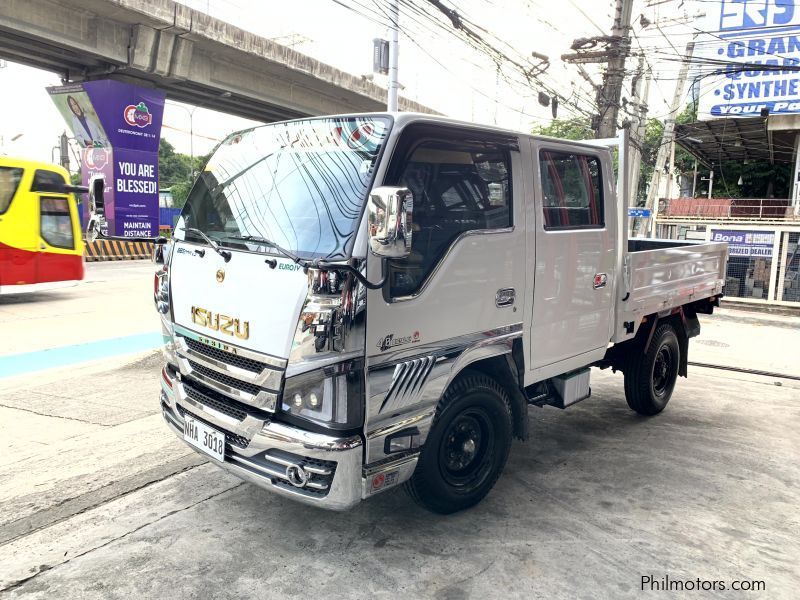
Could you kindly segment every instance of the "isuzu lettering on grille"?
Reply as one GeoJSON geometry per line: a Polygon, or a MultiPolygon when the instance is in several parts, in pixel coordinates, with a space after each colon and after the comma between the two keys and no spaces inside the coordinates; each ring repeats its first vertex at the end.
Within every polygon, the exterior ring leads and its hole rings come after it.
{"type": "Polygon", "coordinates": [[[241,320],[237,318],[213,312],[203,308],[191,306],[192,322],[215,331],[244,340],[249,339],[249,322],[241,320]]]}

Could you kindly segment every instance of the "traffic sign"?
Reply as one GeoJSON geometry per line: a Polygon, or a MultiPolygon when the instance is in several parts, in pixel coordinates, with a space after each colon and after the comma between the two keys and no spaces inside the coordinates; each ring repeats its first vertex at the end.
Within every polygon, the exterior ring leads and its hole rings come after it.
{"type": "Polygon", "coordinates": [[[651,215],[651,209],[646,208],[632,207],[628,207],[628,216],[630,217],[649,218],[651,215]]]}

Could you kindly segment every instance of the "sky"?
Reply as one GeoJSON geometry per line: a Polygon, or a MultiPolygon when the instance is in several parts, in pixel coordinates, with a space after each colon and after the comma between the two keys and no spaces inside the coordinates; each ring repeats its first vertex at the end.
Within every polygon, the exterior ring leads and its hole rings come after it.
{"type": "MultiPolygon", "coordinates": [[[[522,84],[520,70],[506,65],[500,73],[491,59],[456,38],[448,21],[440,18],[438,26],[411,9],[415,3],[426,4],[425,0],[404,0],[401,4],[400,74],[401,94],[452,117],[527,131],[534,125],[550,123],[550,109],[537,104],[538,89],[522,84]]],[[[267,0],[180,0],[184,4],[262,36],[267,37],[355,75],[369,75],[372,68],[372,39],[378,37],[388,38],[385,0],[307,0],[291,3],[267,0]],[[363,14],[345,8],[344,4],[363,14]]],[[[516,57],[529,57],[532,52],[548,55],[551,64],[542,79],[546,86],[579,106],[590,110],[594,92],[578,71],[560,60],[574,39],[607,33],[614,17],[612,0],[464,0],[457,3],[459,11],[497,44],[507,44],[505,50],[516,57]]],[[[15,90],[0,97],[0,114],[15,116],[0,120],[0,153],[49,161],[58,158],[53,149],[66,126],[44,88],[60,84],[59,75],[8,62],[0,70],[0,90],[15,90]]],[[[668,111],[667,99],[672,97],[678,65],[675,60],[693,31],[669,20],[695,14],[707,3],[700,0],[636,0],[634,7],[634,45],[641,45],[656,80],[650,87],[650,116],[663,117],[668,111]],[[641,27],[640,14],[661,25],[641,27]]],[[[229,132],[251,126],[255,122],[199,108],[193,113],[194,154],[204,154],[229,132]]],[[[167,100],[162,135],[181,152],[190,153],[190,106],[167,100]]],[[[601,80],[598,65],[585,65],[590,76],[598,84],[601,80]]],[[[558,117],[568,117],[576,111],[563,102],[558,117]]],[[[376,74],[375,83],[385,85],[385,77],[376,74]]]]}

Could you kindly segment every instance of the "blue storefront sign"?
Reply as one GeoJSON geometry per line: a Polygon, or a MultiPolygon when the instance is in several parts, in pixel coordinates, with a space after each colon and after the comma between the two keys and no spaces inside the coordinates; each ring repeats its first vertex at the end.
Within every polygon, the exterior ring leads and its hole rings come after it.
{"type": "Polygon", "coordinates": [[[651,209],[634,207],[628,207],[628,216],[632,218],[636,217],[637,218],[649,218],[651,215],[651,209]]]}
{"type": "Polygon", "coordinates": [[[773,253],[773,247],[775,239],[775,233],[771,232],[738,230],[715,230],[711,231],[711,242],[727,242],[729,247],[729,255],[733,257],[737,256],[746,257],[756,257],[771,258],[773,253]]]}
{"type": "Polygon", "coordinates": [[[698,119],[726,117],[758,117],[765,108],[772,114],[800,113],[800,0],[719,0],[703,6],[706,12],[705,33],[699,37],[695,52],[695,60],[713,61],[719,68],[700,78],[698,119]]]}

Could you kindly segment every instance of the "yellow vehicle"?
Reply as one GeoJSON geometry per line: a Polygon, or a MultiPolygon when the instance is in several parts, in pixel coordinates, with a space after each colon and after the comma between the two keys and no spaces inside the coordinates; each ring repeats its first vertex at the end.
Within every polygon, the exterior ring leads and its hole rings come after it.
{"type": "Polygon", "coordinates": [[[75,285],[84,277],[83,253],[84,249],[75,192],[86,192],[84,188],[70,185],[69,174],[64,168],[51,164],[0,156],[0,294],[31,292],[75,285]]]}

